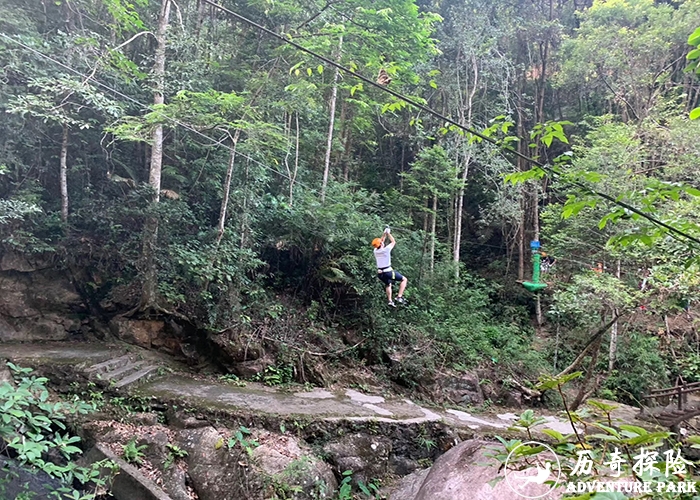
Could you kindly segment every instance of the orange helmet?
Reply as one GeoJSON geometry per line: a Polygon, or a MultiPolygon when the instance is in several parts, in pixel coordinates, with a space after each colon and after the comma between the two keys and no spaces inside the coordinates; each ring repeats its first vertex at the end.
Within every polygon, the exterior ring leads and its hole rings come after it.
{"type": "Polygon", "coordinates": [[[381,246],[381,240],[380,238],[376,238],[372,240],[372,243],[371,243],[374,248],[380,248],[381,246]]]}

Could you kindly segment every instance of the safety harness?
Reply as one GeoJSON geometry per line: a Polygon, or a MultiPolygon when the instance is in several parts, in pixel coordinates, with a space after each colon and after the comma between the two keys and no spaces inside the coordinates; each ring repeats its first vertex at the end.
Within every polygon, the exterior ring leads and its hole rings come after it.
{"type": "Polygon", "coordinates": [[[395,272],[392,267],[387,267],[385,268],[379,268],[378,270],[378,274],[382,274],[386,272],[391,272],[391,279],[395,281],[396,279],[396,277],[395,272]]]}

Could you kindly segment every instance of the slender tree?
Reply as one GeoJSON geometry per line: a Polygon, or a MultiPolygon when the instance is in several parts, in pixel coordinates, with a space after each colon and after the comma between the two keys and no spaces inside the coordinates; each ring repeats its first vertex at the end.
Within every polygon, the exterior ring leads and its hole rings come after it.
{"type": "MultiPolygon", "coordinates": [[[[158,290],[157,267],[155,256],[158,237],[158,218],[152,213],[147,219],[144,231],[143,256],[144,276],[142,288],[142,294],[139,308],[143,310],[157,305],[157,294],[158,290]]],[[[162,0],[155,37],[157,42],[152,73],[155,86],[154,91],[153,103],[155,108],[163,105],[165,101],[164,90],[165,84],[166,40],[171,4],[170,0],[162,0]]],[[[152,190],[152,210],[159,202],[160,198],[163,157],[163,123],[159,120],[153,128],[151,135],[151,150],[148,183],[152,190]]]]}

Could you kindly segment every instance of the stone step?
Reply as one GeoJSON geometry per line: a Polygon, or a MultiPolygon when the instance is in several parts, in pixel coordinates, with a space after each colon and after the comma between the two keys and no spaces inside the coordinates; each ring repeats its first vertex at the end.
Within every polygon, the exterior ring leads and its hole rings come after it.
{"type": "Polygon", "coordinates": [[[89,367],[85,370],[88,373],[104,373],[121,367],[132,361],[130,355],[124,355],[117,358],[114,358],[101,363],[96,364],[89,367]]]}
{"type": "Polygon", "coordinates": [[[118,389],[133,384],[138,381],[147,380],[151,376],[158,370],[159,366],[155,365],[148,365],[142,369],[124,378],[113,386],[118,389]]]}
{"type": "Polygon", "coordinates": [[[147,362],[142,360],[140,361],[131,362],[113,371],[108,372],[103,375],[103,378],[112,382],[116,382],[124,378],[134,372],[142,368],[147,362]]]}

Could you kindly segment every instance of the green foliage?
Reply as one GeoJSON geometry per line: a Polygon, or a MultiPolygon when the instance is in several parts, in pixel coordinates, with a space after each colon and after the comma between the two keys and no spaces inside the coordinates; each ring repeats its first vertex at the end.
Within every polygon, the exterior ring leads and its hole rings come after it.
{"type": "Polygon", "coordinates": [[[294,370],[292,365],[288,364],[282,364],[280,365],[272,365],[267,367],[259,374],[254,379],[261,381],[266,385],[271,386],[278,386],[288,384],[293,381],[294,370]]]}
{"type": "MultiPolygon", "coordinates": [[[[670,370],[664,357],[658,338],[639,332],[630,332],[621,339],[618,345],[615,368],[603,385],[617,400],[636,405],[641,401],[641,397],[651,390],[669,385],[673,379],[670,375],[670,370]]],[[[691,375],[689,371],[684,373],[691,375]]]]}
{"type": "Polygon", "coordinates": [[[188,452],[176,445],[169,443],[165,446],[168,450],[168,454],[166,459],[164,463],[164,469],[168,470],[167,469],[174,463],[179,459],[183,458],[188,456],[188,452]]]}
{"type": "Polygon", "coordinates": [[[107,461],[98,462],[89,467],[78,466],[74,461],[82,452],[78,445],[82,439],[69,433],[66,421],[68,417],[75,415],[83,415],[95,410],[93,406],[80,401],[66,402],[52,400],[46,387],[48,380],[31,374],[33,370],[28,368],[21,368],[8,361],[7,366],[11,369],[16,380],[16,386],[4,381],[0,387],[0,407],[2,411],[0,423],[0,438],[4,453],[9,449],[20,465],[30,470],[41,470],[50,476],[59,480],[63,486],[53,493],[55,498],[94,499],[98,491],[109,480],[101,475],[100,468],[114,466],[107,461]],[[49,454],[57,454],[62,457],[62,461],[48,459],[49,454]],[[74,483],[83,485],[84,491],[74,489],[74,483]]]}
{"type": "Polygon", "coordinates": [[[252,456],[253,450],[260,445],[256,440],[250,437],[252,433],[249,429],[244,426],[240,426],[228,440],[227,445],[229,449],[233,449],[237,447],[246,452],[249,457],[252,456]]]}
{"type": "Polygon", "coordinates": [[[11,200],[0,199],[0,226],[7,225],[13,222],[19,222],[25,219],[29,215],[30,215],[42,212],[39,207],[35,205],[18,200],[11,200]]]}
{"type": "Polygon", "coordinates": [[[136,445],[136,438],[129,440],[126,445],[123,445],[123,458],[129,463],[137,465],[142,465],[145,455],[142,451],[149,446],[145,444],[141,445],[136,445]]]}
{"type": "Polygon", "coordinates": [[[379,499],[380,498],[379,490],[381,485],[379,481],[373,480],[366,484],[361,481],[357,481],[353,482],[353,470],[347,470],[342,472],[342,479],[339,486],[335,500],[352,500],[356,498],[354,492],[357,491],[368,498],[379,499]]]}

